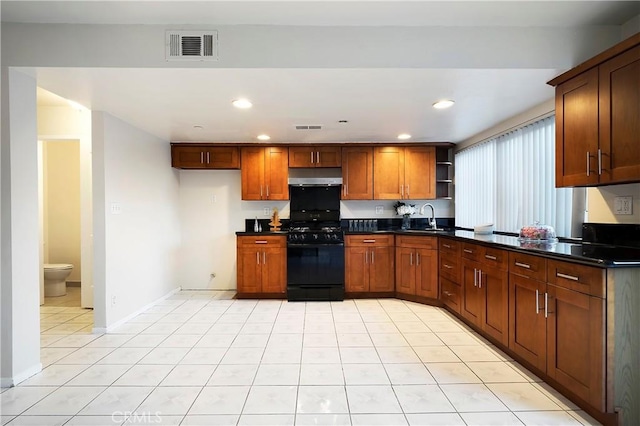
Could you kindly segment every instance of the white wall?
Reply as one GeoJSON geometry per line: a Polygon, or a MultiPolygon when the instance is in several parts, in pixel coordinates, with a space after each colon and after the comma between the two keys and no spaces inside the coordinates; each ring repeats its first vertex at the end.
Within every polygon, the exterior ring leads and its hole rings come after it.
{"type": "Polygon", "coordinates": [[[40,255],[38,173],[38,156],[36,126],[36,79],[16,71],[2,67],[2,180],[1,187],[2,203],[1,230],[2,236],[1,305],[1,369],[0,376],[2,386],[15,384],[40,371],[39,309],[40,255]]]}
{"type": "MultiPolygon", "coordinates": [[[[95,328],[108,327],[124,319],[167,294],[178,287],[177,268],[180,243],[178,172],[170,167],[170,143],[154,137],[104,112],[94,112],[93,128],[94,206],[96,273],[95,292],[106,301],[103,324],[96,322],[95,328]],[[115,215],[111,210],[114,205],[121,207],[121,213],[115,215]],[[97,270],[102,256],[104,260],[104,270],[97,270]]],[[[101,312],[96,308],[96,316],[103,320],[101,312]]]]}
{"type": "Polygon", "coordinates": [[[589,188],[587,195],[587,220],[590,222],[603,223],[631,223],[640,224],[640,184],[627,184],[623,185],[617,185],[589,188]],[[618,196],[632,196],[633,200],[632,215],[616,215],[614,212],[614,198],[618,196]]]}

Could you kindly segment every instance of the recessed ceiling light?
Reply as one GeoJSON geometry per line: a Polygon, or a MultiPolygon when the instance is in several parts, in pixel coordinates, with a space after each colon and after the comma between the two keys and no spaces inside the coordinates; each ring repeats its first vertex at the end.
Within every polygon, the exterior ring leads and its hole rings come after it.
{"type": "Polygon", "coordinates": [[[237,108],[244,109],[250,108],[252,107],[252,103],[249,100],[245,99],[238,99],[232,101],[232,105],[237,108]]]}
{"type": "Polygon", "coordinates": [[[434,108],[439,109],[445,109],[450,107],[453,106],[454,102],[453,100],[440,100],[442,101],[435,102],[433,105],[434,108]]]}
{"type": "Polygon", "coordinates": [[[343,124],[349,123],[348,122],[348,120],[339,120],[338,123],[343,124]]]}
{"type": "Polygon", "coordinates": [[[411,137],[411,135],[406,133],[402,133],[397,136],[398,139],[403,140],[410,139],[411,137]]]}
{"type": "Polygon", "coordinates": [[[270,140],[270,136],[269,136],[265,134],[262,134],[257,136],[257,139],[265,141],[268,140],[270,140]]]}
{"type": "Polygon", "coordinates": [[[202,130],[204,127],[201,125],[193,125],[193,128],[197,130],[202,130]]]}

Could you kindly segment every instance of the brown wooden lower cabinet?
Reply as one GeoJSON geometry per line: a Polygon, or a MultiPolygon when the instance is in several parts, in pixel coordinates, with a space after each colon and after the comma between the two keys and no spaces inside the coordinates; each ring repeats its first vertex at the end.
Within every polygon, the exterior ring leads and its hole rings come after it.
{"type": "Polygon", "coordinates": [[[384,293],[391,294],[394,290],[394,264],[393,235],[348,235],[345,239],[345,293],[384,293]]]}
{"type": "Polygon", "coordinates": [[[396,293],[413,296],[417,296],[434,299],[438,299],[438,263],[437,238],[428,236],[397,236],[396,241],[396,293]]]}
{"type": "Polygon", "coordinates": [[[286,288],[286,236],[237,236],[237,288],[238,296],[257,295],[285,296],[286,288]]]}

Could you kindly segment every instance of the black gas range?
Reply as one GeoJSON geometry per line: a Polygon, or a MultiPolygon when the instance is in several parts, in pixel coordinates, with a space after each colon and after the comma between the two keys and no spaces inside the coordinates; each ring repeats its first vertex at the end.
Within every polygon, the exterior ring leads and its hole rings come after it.
{"type": "Polygon", "coordinates": [[[340,301],[344,299],[344,234],[340,224],[340,185],[304,184],[306,185],[290,185],[291,209],[290,213],[291,221],[287,237],[287,300],[292,301],[340,301]]]}

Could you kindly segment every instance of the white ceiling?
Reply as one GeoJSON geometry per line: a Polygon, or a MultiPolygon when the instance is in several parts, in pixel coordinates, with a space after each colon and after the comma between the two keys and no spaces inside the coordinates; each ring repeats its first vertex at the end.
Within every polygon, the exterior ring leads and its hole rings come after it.
{"type": "MultiPolygon", "coordinates": [[[[80,101],[92,109],[106,111],[165,140],[242,142],[254,140],[259,133],[268,133],[274,142],[393,141],[399,133],[410,133],[415,141],[462,141],[499,122],[552,98],[554,90],[545,83],[565,69],[479,69],[471,67],[455,69],[387,68],[383,69],[361,68],[322,69],[312,68],[144,68],[38,68],[36,74],[39,86],[67,98],[80,101]],[[231,100],[240,96],[250,97],[255,106],[249,110],[236,110],[230,104],[231,100]],[[456,105],[448,110],[434,110],[430,105],[440,98],[455,98],[456,105]],[[296,131],[293,126],[301,124],[323,125],[321,131],[296,131]]],[[[113,24],[164,24],[251,25],[460,26],[560,27],[599,25],[620,25],[640,13],[640,2],[528,1],[396,1],[383,2],[359,1],[296,1],[282,2],[260,1],[195,2],[181,1],[141,1],[137,2],[87,1],[57,2],[2,1],[2,22],[113,24]]],[[[56,103],[54,98],[39,98],[40,105],[56,103]]]]}

